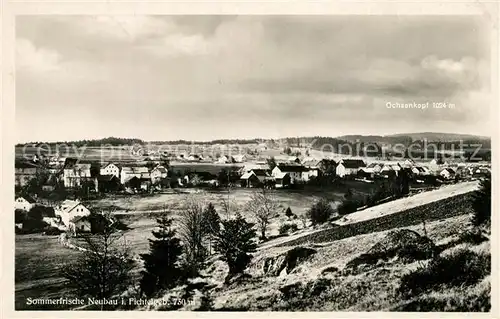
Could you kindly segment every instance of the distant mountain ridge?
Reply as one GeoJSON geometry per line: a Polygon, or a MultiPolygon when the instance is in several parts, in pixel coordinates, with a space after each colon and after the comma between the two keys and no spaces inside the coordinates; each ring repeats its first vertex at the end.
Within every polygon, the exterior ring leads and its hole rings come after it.
{"type": "MultiPolygon", "coordinates": [[[[97,147],[103,145],[142,145],[150,143],[153,144],[200,144],[208,145],[215,144],[247,144],[270,143],[272,144],[280,142],[284,144],[295,145],[304,145],[316,141],[334,141],[338,142],[345,141],[352,143],[370,143],[393,144],[401,143],[406,144],[411,142],[425,139],[429,142],[456,142],[460,141],[473,142],[490,142],[490,137],[468,134],[429,132],[424,132],[420,133],[402,133],[387,135],[345,135],[334,137],[318,136],[296,137],[290,137],[274,139],[268,138],[238,139],[216,139],[208,141],[175,140],[163,141],[147,141],[135,138],[126,138],[110,137],[99,139],[57,142],[45,143],[49,145],[56,144],[68,144],[93,146],[97,147]]],[[[38,145],[44,142],[36,142],[34,143],[20,143],[15,146],[20,146],[34,144],[38,145]]]]}

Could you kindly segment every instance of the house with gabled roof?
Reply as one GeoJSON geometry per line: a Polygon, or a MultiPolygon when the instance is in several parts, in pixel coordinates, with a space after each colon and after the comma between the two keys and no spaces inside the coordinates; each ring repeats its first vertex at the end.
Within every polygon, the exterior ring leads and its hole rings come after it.
{"type": "Polygon", "coordinates": [[[261,182],[257,176],[253,171],[251,171],[243,174],[240,178],[240,182],[242,187],[257,187],[261,185],[261,182]]]}
{"type": "Polygon", "coordinates": [[[114,175],[100,175],[96,177],[97,183],[97,187],[98,191],[103,193],[110,192],[114,192],[119,190],[121,186],[120,181],[118,177],[114,175]]]}
{"type": "Polygon", "coordinates": [[[271,175],[276,178],[280,173],[288,173],[290,177],[290,184],[294,184],[298,182],[304,181],[303,174],[304,173],[309,171],[307,168],[302,165],[296,164],[286,164],[280,163],[272,170],[271,175]]]}
{"type": "Polygon", "coordinates": [[[363,160],[359,159],[342,159],[338,164],[336,168],[336,175],[340,177],[343,177],[351,175],[356,175],[361,167],[366,167],[366,163],[363,160]]]}
{"type": "Polygon", "coordinates": [[[168,170],[163,166],[161,165],[159,165],[157,166],[151,170],[150,175],[152,183],[155,184],[159,183],[163,180],[167,178],[168,174],[168,170]]]}
{"type": "Polygon", "coordinates": [[[122,167],[120,175],[120,181],[123,185],[128,179],[129,181],[132,177],[136,177],[139,179],[143,177],[144,175],[142,174],[149,174],[149,171],[147,167],[143,166],[125,166],[127,167],[122,167]]]}
{"type": "Polygon", "coordinates": [[[290,176],[289,173],[279,172],[281,173],[277,173],[274,175],[275,185],[276,188],[285,188],[289,186],[291,182],[290,176]]]}
{"type": "Polygon", "coordinates": [[[233,156],[232,156],[234,160],[235,163],[242,163],[246,161],[247,160],[247,156],[244,154],[238,154],[233,156]]]}
{"type": "Polygon", "coordinates": [[[84,181],[91,179],[91,164],[87,163],[79,163],[77,159],[73,158],[67,158],[63,170],[63,180],[64,186],[70,188],[77,187],[81,186],[84,181]]]}
{"type": "Polygon", "coordinates": [[[440,171],[439,175],[444,178],[446,179],[450,179],[454,178],[455,174],[455,171],[451,168],[447,167],[440,171]]]}
{"type": "Polygon", "coordinates": [[[89,216],[78,216],[73,218],[70,222],[70,224],[69,228],[73,229],[77,233],[87,232],[91,232],[91,222],[89,216]]]}
{"type": "Polygon", "coordinates": [[[55,215],[60,216],[61,220],[66,227],[69,227],[72,219],[79,216],[89,216],[91,212],[88,208],[84,206],[81,202],[77,201],[70,200],[66,200],[54,208],[55,215]]]}
{"type": "Polygon", "coordinates": [[[100,175],[113,175],[117,177],[118,178],[120,178],[120,170],[119,166],[113,163],[108,163],[106,164],[100,168],[100,175]]]}
{"type": "Polygon", "coordinates": [[[20,196],[15,199],[15,203],[14,208],[26,211],[30,211],[36,204],[36,200],[33,198],[27,195],[23,196],[20,196]]]}

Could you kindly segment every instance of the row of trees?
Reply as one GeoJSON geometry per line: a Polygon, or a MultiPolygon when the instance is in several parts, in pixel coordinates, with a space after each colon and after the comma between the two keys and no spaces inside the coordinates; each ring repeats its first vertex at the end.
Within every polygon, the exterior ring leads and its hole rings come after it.
{"type": "MultiPolygon", "coordinates": [[[[254,224],[246,221],[238,212],[231,218],[221,219],[211,202],[205,208],[198,201],[188,200],[183,210],[175,221],[164,213],[157,221],[157,229],[152,231],[153,238],[149,240],[149,252],[141,255],[144,267],[138,280],[141,296],[154,297],[199,275],[206,265],[207,258],[215,252],[228,266],[227,281],[244,271],[251,259],[256,247],[254,224]]],[[[131,272],[137,263],[132,259],[126,242],[119,241],[123,234],[112,224],[106,224],[100,234],[83,236],[85,251],[77,261],[64,268],[63,274],[78,291],[81,296],[89,296],[101,298],[109,298],[135,284],[131,272]]]]}

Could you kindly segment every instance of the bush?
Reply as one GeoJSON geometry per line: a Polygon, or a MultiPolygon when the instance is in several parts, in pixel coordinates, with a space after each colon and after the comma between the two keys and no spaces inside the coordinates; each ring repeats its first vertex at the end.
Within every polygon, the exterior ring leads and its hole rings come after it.
{"type": "Polygon", "coordinates": [[[284,223],[286,224],[282,224],[279,228],[279,234],[287,234],[290,232],[294,232],[298,230],[298,226],[294,223],[284,223]]]}
{"type": "Polygon", "coordinates": [[[44,230],[48,225],[47,223],[41,220],[31,218],[27,218],[23,223],[23,231],[25,231],[25,233],[29,233],[40,232],[44,230]]]}
{"type": "Polygon", "coordinates": [[[489,239],[482,233],[482,231],[478,228],[474,228],[470,230],[468,230],[460,234],[459,237],[458,242],[461,243],[470,243],[476,245],[477,245],[489,239]]]}
{"type": "Polygon", "coordinates": [[[26,220],[27,216],[27,213],[25,211],[18,209],[16,209],[15,212],[15,223],[22,223],[26,220]]]}
{"type": "Polygon", "coordinates": [[[480,190],[475,191],[472,205],[474,209],[473,224],[477,226],[489,223],[491,219],[491,175],[480,181],[480,190]]]}
{"type": "Polygon", "coordinates": [[[357,208],[361,206],[359,202],[357,200],[351,199],[346,199],[348,200],[344,200],[338,207],[338,212],[340,215],[344,215],[352,213],[357,211],[357,208]]]}
{"type": "Polygon", "coordinates": [[[320,200],[313,204],[311,208],[308,210],[307,214],[311,221],[313,225],[324,223],[328,221],[329,219],[335,212],[327,200],[323,199],[320,199],[320,200]]]}
{"type": "Polygon", "coordinates": [[[447,255],[439,256],[431,261],[428,265],[419,268],[403,276],[398,290],[404,297],[411,297],[419,294],[425,291],[443,286],[448,287],[466,285],[471,285],[476,283],[487,275],[491,273],[491,255],[482,255],[466,249],[459,249],[447,255]]]}
{"type": "Polygon", "coordinates": [[[64,232],[62,231],[56,227],[49,227],[44,231],[45,235],[59,235],[64,232]]]}

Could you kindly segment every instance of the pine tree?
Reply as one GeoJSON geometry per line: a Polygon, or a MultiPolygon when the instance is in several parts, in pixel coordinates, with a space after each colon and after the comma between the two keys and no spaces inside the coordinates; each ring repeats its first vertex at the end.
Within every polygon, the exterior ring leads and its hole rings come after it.
{"type": "Polygon", "coordinates": [[[157,220],[159,230],[151,232],[156,239],[149,239],[150,251],[148,254],[142,254],[141,257],[143,259],[145,269],[142,273],[142,278],[140,283],[141,289],[148,297],[163,289],[167,289],[175,286],[179,281],[182,275],[178,263],[182,250],[181,244],[179,239],[175,237],[175,232],[171,227],[172,223],[172,219],[166,218],[161,218],[157,220]]]}
{"type": "Polygon", "coordinates": [[[475,226],[486,224],[491,220],[491,176],[487,176],[487,177],[480,181],[480,188],[474,192],[473,197],[473,201],[472,205],[475,212],[472,221],[475,226]]]}
{"type": "Polygon", "coordinates": [[[215,250],[222,255],[221,259],[226,262],[229,268],[229,272],[226,281],[238,274],[242,273],[250,262],[252,257],[251,253],[255,251],[256,245],[254,239],[256,236],[256,232],[253,228],[254,224],[248,222],[239,214],[237,214],[236,218],[222,221],[222,229],[217,239],[215,250]]]}
{"type": "Polygon", "coordinates": [[[209,203],[204,212],[204,223],[207,229],[206,233],[207,233],[208,242],[209,246],[209,255],[213,254],[212,253],[212,243],[214,238],[216,238],[220,231],[220,225],[221,221],[220,217],[216,211],[214,205],[211,203],[209,203]]]}

